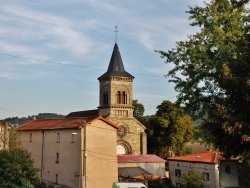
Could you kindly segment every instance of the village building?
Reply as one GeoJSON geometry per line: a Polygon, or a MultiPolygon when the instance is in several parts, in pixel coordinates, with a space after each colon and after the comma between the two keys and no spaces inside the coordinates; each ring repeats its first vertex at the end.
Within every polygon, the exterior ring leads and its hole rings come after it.
{"type": "Polygon", "coordinates": [[[183,174],[189,172],[196,171],[200,172],[203,176],[203,178],[204,184],[206,188],[219,188],[219,161],[223,158],[220,153],[221,152],[215,151],[209,151],[207,152],[197,153],[183,156],[171,157],[168,158],[168,162],[170,179],[173,185],[180,188],[181,187],[181,183],[179,181],[183,174]]]}
{"type": "Polygon", "coordinates": [[[130,181],[139,181],[145,184],[146,185],[148,185],[148,181],[160,180],[165,178],[166,173],[165,168],[165,160],[153,154],[147,154],[145,155],[118,155],[118,167],[119,181],[123,182],[130,181]]]}
{"type": "Polygon", "coordinates": [[[134,172],[131,168],[140,168],[142,173],[136,175],[152,175],[164,178],[165,162],[166,161],[156,156],[147,154],[147,137],[145,131],[146,127],[133,116],[133,81],[134,77],[125,70],[117,42],[114,47],[107,71],[98,78],[100,87],[99,96],[99,104],[98,108],[93,110],[72,112],[63,118],[57,119],[34,120],[25,124],[18,129],[21,135],[20,139],[23,146],[31,153],[36,165],[40,170],[40,177],[42,181],[48,185],[56,185],[61,187],[88,188],[107,188],[111,187],[113,182],[117,182],[119,177],[123,176],[125,168],[130,168],[127,175],[131,177],[134,172]],[[136,160],[136,163],[130,161],[124,162],[124,158],[136,160]]]}
{"type": "Polygon", "coordinates": [[[34,120],[25,124],[19,128],[20,134],[20,140],[23,146],[31,153],[35,163],[35,166],[41,170],[39,175],[43,183],[44,183],[48,186],[55,185],[59,187],[86,188],[86,187],[93,188],[102,187],[106,188],[111,187],[112,183],[117,180],[117,166],[116,143],[116,133],[118,127],[100,116],[96,117],[87,116],[84,118],[70,118],[34,120]]]}

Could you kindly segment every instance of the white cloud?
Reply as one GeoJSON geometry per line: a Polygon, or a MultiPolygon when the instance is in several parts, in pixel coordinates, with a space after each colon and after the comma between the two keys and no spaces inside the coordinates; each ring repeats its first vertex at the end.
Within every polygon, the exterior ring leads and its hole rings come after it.
{"type": "MultiPolygon", "coordinates": [[[[25,44],[27,49],[31,46],[36,46],[36,51],[42,51],[41,48],[45,48],[45,51],[58,50],[62,50],[68,53],[70,53],[74,56],[84,58],[89,58],[91,51],[93,54],[93,48],[96,46],[103,46],[98,44],[99,42],[97,41],[88,34],[88,30],[95,25],[95,20],[89,20],[80,25],[77,26],[78,19],[75,21],[68,18],[53,15],[45,12],[35,11],[28,8],[14,5],[9,5],[2,8],[7,16],[9,21],[16,24],[9,24],[5,23],[2,28],[6,28],[5,31],[0,31],[7,36],[9,36],[9,31],[12,31],[12,33],[15,37],[15,41],[8,40],[9,46],[13,46],[19,43],[25,44]],[[17,33],[13,33],[14,30],[17,33]]],[[[95,53],[99,53],[97,50],[101,52],[106,48],[97,47],[95,53]]],[[[5,47],[8,47],[6,43],[5,47]]],[[[2,20],[4,17],[2,15],[2,20]]],[[[11,51],[14,53],[16,51],[11,51]]]]}

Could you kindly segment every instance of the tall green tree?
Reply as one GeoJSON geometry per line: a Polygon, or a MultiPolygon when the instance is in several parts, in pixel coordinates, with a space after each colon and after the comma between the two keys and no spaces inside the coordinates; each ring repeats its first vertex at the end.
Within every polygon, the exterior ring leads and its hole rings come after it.
{"type": "Polygon", "coordinates": [[[133,113],[134,117],[139,118],[139,119],[143,117],[144,111],[145,111],[144,106],[143,104],[138,102],[138,100],[133,100],[134,112],[133,113]]]}
{"type": "Polygon", "coordinates": [[[245,151],[250,151],[250,65],[249,61],[250,51],[249,12],[245,7],[249,2],[249,0],[213,0],[209,3],[205,3],[205,7],[190,7],[188,12],[192,21],[191,26],[198,26],[201,30],[195,34],[188,37],[188,40],[177,42],[176,47],[166,52],[162,51],[157,51],[166,59],[166,63],[170,63],[174,64],[174,68],[168,72],[167,76],[172,78],[170,81],[175,83],[175,89],[178,93],[178,103],[183,105],[191,112],[193,116],[199,116],[204,118],[203,129],[210,133],[209,137],[216,147],[220,149],[226,157],[242,155],[245,151]]]}
{"type": "Polygon", "coordinates": [[[146,124],[147,121],[143,115],[145,110],[144,106],[143,104],[138,102],[138,100],[133,100],[134,111],[133,112],[133,116],[141,122],[141,123],[146,124]]]}
{"type": "Polygon", "coordinates": [[[156,115],[150,118],[147,126],[148,132],[148,148],[149,152],[155,153],[164,158],[167,158],[169,155],[169,150],[173,150],[174,154],[181,155],[184,151],[185,143],[192,139],[193,134],[192,129],[192,120],[189,116],[184,113],[183,109],[173,103],[169,101],[164,101],[159,105],[157,106],[157,110],[156,115]]]}
{"type": "Polygon", "coordinates": [[[31,158],[30,154],[25,150],[21,148],[16,148],[12,150],[4,150],[0,151],[0,187],[3,188],[21,188],[19,187],[31,188],[35,186],[39,181],[37,174],[37,169],[33,167],[33,161],[31,158]]]}

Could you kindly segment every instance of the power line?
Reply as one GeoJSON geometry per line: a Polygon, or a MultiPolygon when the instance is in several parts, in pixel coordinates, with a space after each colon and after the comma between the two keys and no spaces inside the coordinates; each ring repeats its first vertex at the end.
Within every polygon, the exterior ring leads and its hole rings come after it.
{"type": "MultiPolygon", "coordinates": [[[[100,70],[104,70],[106,69],[101,69],[101,68],[85,66],[79,65],[75,65],[64,63],[57,62],[45,60],[35,58],[27,57],[26,57],[15,55],[4,53],[0,53],[0,55],[9,57],[22,59],[26,60],[30,60],[34,61],[47,63],[51,64],[55,64],[60,65],[74,67],[88,69],[100,70]]],[[[142,76],[159,77],[165,78],[165,76],[163,75],[146,74],[144,73],[137,73],[131,72],[131,74],[141,75],[142,76]]]]}
{"type": "Polygon", "coordinates": [[[13,110],[8,109],[6,108],[0,107],[0,109],[7,111],[14,112],[19,114],[30,115],[25,113],[24,113],[13,110]]]}
{"type": "Polygon", "coordinates": [[[27,60],[31,60],[39,62],[43,62],[53,64],[68,66],[72,67],[85,68],[100,70],[105,70],[103,69],[102,69],[94,67],[90,67],[78,65],[74,65],[65,63],[54,62],[52,61],[44,60],[33,58],[20,56],[8,54],[2,53],[0,53],[0,55],[5,56],[16,58],[24,59],[27,60]]]}
{"type": "MultiPolygon", "coordinates": [[[[150,107],[146,109],[144,110],[147,111],[153,108],[155,108],[159,105],[155,105],[150,107]]],[[[165,100],[169,100],[176,97],[177,96],[173,96],[167,99],[165,100]]]]}

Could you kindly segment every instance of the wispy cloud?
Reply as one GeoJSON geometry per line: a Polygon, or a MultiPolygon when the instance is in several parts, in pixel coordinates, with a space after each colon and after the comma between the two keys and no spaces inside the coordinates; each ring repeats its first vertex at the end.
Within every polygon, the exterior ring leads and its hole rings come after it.
{"type": "MultiPolygon", "coordinates": [[[[34,48],[33,44],[37,43],[36,48],[32,50],[42,52],[42,47],[44,51],[58,51],[62,50],[68,53],[70,53],[74,56],[84,58],[90,58],[89,54],[93,51],[94,46],[99,46],[97,41],[86,33],[88,32],[87,28],[90,29],[93,24],[92,21],[85,22],[84,27],[76,27],[77,23],[69,18],[66,18],[50,14],[45,12],[35,11],[25,7],[13,5],[9,5],[2,8],[7,15],[8,19],[16,24],[9,24],[5,22],[2,28],[6,28],[4,33],[2,30],[2,33],[8,37],[9,31],[18,31],[14,34],[16,40],[11,42],[13,42],[13,45],[9,43],[9,47],[16,45],[19,43],[25,44],[27,49],[32,46],[34,48]]],[[[6,44],[4,49],[11,51],[6,44]]],[[[99,47],[98,50],[103,50],[99,47]]],[[[23,48],[16,48],[21,50],[23,48]]],[[[18,50],[14,50],[13,53],[18,50]]],[[[10,40],[7,41],[10,43],[10,40]]]]}

